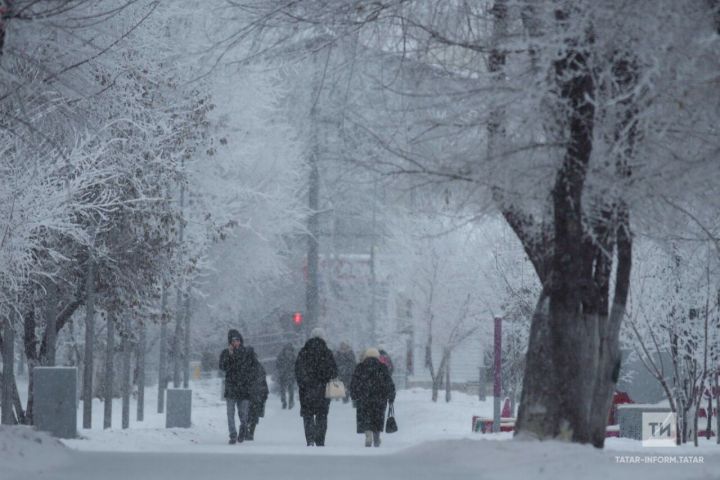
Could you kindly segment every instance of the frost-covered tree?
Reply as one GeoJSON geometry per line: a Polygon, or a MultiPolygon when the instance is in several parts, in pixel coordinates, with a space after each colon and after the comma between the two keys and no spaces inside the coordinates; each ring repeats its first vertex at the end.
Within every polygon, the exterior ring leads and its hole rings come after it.
{"type": "Polygon", "coordinates": [[[699,426],[698,413],[716,377],[720,363],[718,309],[717,258],[712,250],[694,245],[675,245],[666,250],[656,244],[649,244],[640,250],[642,262],[633,276],[633,294],[623,336],[626,344],[661,386],[673,411],[677,413],[678,444],[697,439],[699,426]]]}
{"type": "Polygon", "coordinates": [[[620,362],[618,335],[628,293],[632,248],[631,226],[643,230],[652,226],[631,216],[632,211],[641,219],[662,214],[655,199],[662,193],[677,197],[704,196],[715,189],[707,179],[717,177],[717,163],[710,160],[718,144],[714,129],[718,96],[703,79],[716,75],[717,5],[712,2],[599,2],[497,1],[490,5],[461,2],[302,2],[239,2],[263,35],[276,44],[282,39],[326,38],[312,48],[329,47],[354,38],[361,46],[363,65],[373,64],[365,78],[395,100],[386,103],[381,115],[371,115],[358,101],[355,118],[394,156],[365,163],[389,173],[416,175],[430,183],[456,185],[455,190],[476,192],[471,206],[477,211],[495,210],[505,218],[522,243],[543,287],[532,323],[517,433],[541,438],[554,437],[603,446],[605,425],[620,362]],[[657,46],[683,45],[681,50],[657,46]],[[377,64],[387,67],[378,75],[377,64]]]}

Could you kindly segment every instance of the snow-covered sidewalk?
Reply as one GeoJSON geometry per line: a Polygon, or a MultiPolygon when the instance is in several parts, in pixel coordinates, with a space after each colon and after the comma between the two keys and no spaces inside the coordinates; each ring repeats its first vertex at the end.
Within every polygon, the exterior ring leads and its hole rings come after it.
{"type": "Polygon", "coordinates": [[[298,409],[282,410],[277,396],[271,395],[266,412],[256,432],[256,441],[228,446],[224,403],[221,399],[219,379],[193,381],[193,427],[189,429],[164,429],[164,416],[155,413],[155,390],[148,390],[145,422],[132,421],[129,430],[120,429],[120,402],[114,402],[113,430],[102,430],[102,402],[93,404],[93,430],[78,430],[83,438],[63,441],[68,449],[42,435],[45,443],[32,445],[20,457],[17,450],[0,450],[0,464],[8,463],[9,479],[164,479],[182,480],[234,475],[267,480],[290,478],[337,479],[431,479],[448,478],[529,479],[638,479],[720,479],[720,446],[705,442],[698,450],[690,446],[666,449],[645,449],[637,442],[625,439],[609,439],[603,452],[590,447],[551,442],[510,441],[511,434],[484,435],[471,433],[471,415],[491,415],[492,399],[482,403],[472,396],[455,393],[452,402],[431,403],[428,390],[418,389],[400,391],[396,400],[396,413],[400,429],[397,433],[384,436],[381,448],[364,448],[362,436],[355,433],[354,410],[348,403],[332,402],[325,448],[306,447],[298,409]]]}

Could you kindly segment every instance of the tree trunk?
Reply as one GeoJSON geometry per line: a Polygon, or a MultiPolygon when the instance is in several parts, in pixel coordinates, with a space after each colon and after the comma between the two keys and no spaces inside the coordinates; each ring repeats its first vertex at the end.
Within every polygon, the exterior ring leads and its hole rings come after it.
{"type": "Polygon", "coordinates": [[[716,436],[716,443],[720,445],[720,373],[715,373],[715,385],[716,389],[715,394],[716,416],[715,414],[716,422],[716,428],[715,432],[716,436]]]}
{"type": "Polygon", "coordinates": [[[17,368],[17,375],[21,377],[26,374],[25,355],[22,346],[22,336],[16,336],[17,346],[18,356],[17,354],[18,359],[17,368]]]}
{"type": "Polygon", "coordinates": [[[139,323],[138,327],[139,331],[139,336],[137,348],[137,376],[136,380],[138,389],[136,418],[138,422],[144,421],[145,386],[145,373],[146,337],[146,326],[143,319],[138,319],[139,323]]]}
{"type": "Polygon", "coordinates": [[[92,428],[92,410],[93,388],[94,360],[95,324],[95,261],[89,253],[86,283],[86,308],[85,331],[84,361],[82,395],[83,403],[83,428],[88,429],[92,428]]]}
{"type": "Polygon", "coordinates": [[[447,362],[445,372],[445,398],[446,402],[451,402],[451,376],[450,372],[451,358],[451,353],[449,349],[446,354],[447,358],[447,362]]]}
{"type": "Polygon", "coordinates": [[[56,358],[57,333],[56,322],[58,312],[57,308],[58,304],[58,296],[59,292],[57,286],[53,281],[49,281],[46,287],[47,291],[45,299],[45,316],[46,324],[45,331],[46,349],[43,356],[41,354],[41,364],[45,366],[55,366],[56,358]]]}
{"type": "Polygon", "coordinates": [[[167,288],[163,282],[161,298],[160,340],[159,341],[159,360],[158,383],[157,413],[164,413],[164,405],[167,376],[167,292],[167,288]]]}
{"type": "Polygon", "coordinates": [[[18,422],[13,411],[13,385],[15,384],[14,367],[14,348],[15,344],[14,329],[10,315],[7,315],[4,319],[3,324],[4,326],[2,348],[3,367],[2,372],[2,410],[1,423],[4,425],[12,425],[18,422]]]}
{"type": "Polygon", "coordinates": [[[182,308],[183,304],[182,293],[182,286],[178,284],[176,292],[175,326],[173,342],[173,384],[174,388],[180,388],[181,382],[181,363],[182,359],[181,342],[183,324],[183,320],[182,308]]]}
{"type": "MultiPolygon", "coordinates": [[[[15,376],[14,374],[10,376],[10,382],[2,381],[3,389],[7,389],[10,397],[10,404],[15,412],[13,417],[17,423],[22,424],[26,423],[26,419],[16,382],[15,376]]],[[[0,335],[0,351],[4,357],[9,354],[5,352],[2,333],[0,335]]],[[[10,313],[11,318],[16,313],[12,311],[10,313]]],[[[6,399],[3,399],[3,405],[7,405],[6,399]]],[[[11,334],[15,335],[14,330],[11,334]]],[[[5,376],[5,372],[3,372],[3,377],[5,376]]]]}
{"type": "Polygon", "coordinates": [[[184,305],[184,321],[185,319],[184,331],[183,366],[183,388],[189,388],[190,370],[190,325],[191,321],[190,306],[191,302],[190,293],[190,288],[188,285],[184,305]]]}
{"type": "MultiPolygon", "coordinates": [[[[605,321],[607,295],[593,272],[602,267],[601,250],[588,226],[590,219],[584,217],[583,197],[586,175],[593,147],[595,86],[585,47],[592,41],[590,37],[569,39],[563,57],[554,62],[554,72],[558,96],[565,116],[561,120],[568,132],[567,145],[562,164],[557,173],[552,193],[553,222],[550,271],[543,279],[543,292],[532,321],[526,368],[517,425],[517,435],[541,438],[556,438],[581,443],[593,442],[593,400],[598,397],[598,414],[606,423],[608,410],[604,406],[616,364],[614,351],[600,353],[602,348],[613,348],[617,340],[612,328],[601,329],[605,321]]],[[[568,14],[558,10],[556,17],[561,28],[567,24],[568,14]]],[[[517,235],[522,239],[526,231],[517,235]]]]}
{"type": "Polygon", "coordinates": [[[32,307],[24,314],[24,345],[28,367],[28,389],[27,402],[25,412],[25,423],[29,425],[33,425],[33,371],[34,367],[37,363],[37,338],[35,332],[35,312],[32,307]]]}
{"type": "MultiPolygon", "coordinates": [[[[174,388],[180,388],[181,360],[181,351],[180,346],[183,318],[181,310],[182,308],[182,296],[184,277],[183,265],[181,264],[176,286],[175,333],[173,341],[173,384],[174,388]]],[[[184,218],[181,218],[178,234],[178,244],[181,249],[184,239],[184,218]]],[[[180,186],[180,211],[182,215],[184,209],[185,197],[185,184],[183,181],[180,186]]],[[[181,167],[184,171],[184,157],[181,161],[181,167]]]]}
{"type": "MultiPolygon", "coordinates": [[[[613,304],[608,315],[606,311],[600,312],[600,334],[599,369],[593,393],[590,424],[591,434],[591,442],[595,447],[602,448],[605,442],[608,417],[608,413],[612,405],[613,394],[618,380],[621,366],[621,355],[619,341],[620,328],[624,315],[630,287],[630,277],[632,261],[632,239],[630,235],[628,212],[623,205],[618,215],[620,219],[616,234],[617,258],[613,304]]],[[[603,290],[607,290],[607,284],[603,290]]],[[[604,255],[603,251],[598,254],[604,255]]]]}
{"type": "Polygon", "coordinates": [[[121,336],[122,364],[122,429],[129,429],[130,407],[131,375],[131,341],[130,337],[131,333],[131,325],[127,312],[123,324],[123,328],[121,336]]]}
{"type": "Polygon", "coordinates": [[[112,425],[112,414],[114,371],[114,328],[114,314],[108,312],[107,317],[106,358],[105,368],[104,389],[104,408],[103,429],[109,429],[112,425]]]}
{"type": "Polygon", "coordinates": [[[548,348],[550,332],[548,324],[548,308],[549,300],[544,290],[536,305],[531,323],[525,371],[518,414],[516,436],[536,438],[555,437],[555,427],[553,419],[559,417],[556,387],[551,381],[553,364],[548,348]]]}
{"type": "Polygon", "coordinates": [[[447,367],[447,360],[444,349],[439,367],[435,373],[431,371],[432,385],[432,401],[437,402],[439,394],[439,391],[442,386],[445,376],[445,370],[447,367]]]}
{"type": "Polygon", "coordinates": [[[437,376],[432,377],[432,392],[431,399],[433,402],[437,402],[438,397],[439,393],[440,383],[440,373],[439,371],[437,376]]]}
{"type": "Polygon", "coordinates": [[[708,441],[710,440],[712,427],[713,410],[712,393],[712,387],[710,390],[710,395],[708,399],[707,412],[707,418],[705,436],[708,441]]]}

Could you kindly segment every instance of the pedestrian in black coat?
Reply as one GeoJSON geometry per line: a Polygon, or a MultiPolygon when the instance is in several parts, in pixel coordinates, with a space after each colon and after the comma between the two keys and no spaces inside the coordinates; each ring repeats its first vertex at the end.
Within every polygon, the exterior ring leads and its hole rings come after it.
{"type": "Polygon", "coordinates": [[[294,405],[294,396],[295,376],[294,367],[297,356],[294,348],[292,344],[288,343],[281,350],[276,360],[276,377],[280,389],[280,393],[282,408],[292,409],[294,405]]]}
{"type": "Polygon", "coordinates": [[[349,387],[356,364],[356,360],[355,355],[348,343],[342,341],[339,348],[335,353],[335,359],[338,369],[338,377],[343,382],[346,387],[346,396],[343,400],[344,404],[349,401],[349,387]]]}
{"type": "Polygon", "coordinates": [[[237,330],[231,329],[228,333],[228,347],[221,352],[219,363],[219,369],[225,373],[225,385],[224,394],[226,402],[229,434],[230,439],[229,443],[233,444],[244,440],[247,433],[250,391],[250,386],[256,377],[257,359],[243,345],[243,338],[237,330]],[[235,423],[235,413],[237,409],[240,425],[238,434],[235,423]]]}
{"type": "Polygon", "coordinates": [[[248,422],[248,427],[245,438],[247,440],[254,440],[255,429],[258,423],[260,418],[264,417],[265,410],[265,406],[269,393],[265,369],[257,359],[257,355],[251,347],[247,347],[256,361],[256,373],[255,380],[251,383],[250,388],[248,422]]]}
{"type": "Polygon", "coordinates": [[[333,355],[323,338],[324,334],[323,329],[317,328],[311,332],[311,337],[299,352],[295,365],[296,380],[299,388],[300,414],[303,418],[306,441],[308,446],[324,446],[330,400],[325,398],[325,391],[327,383],[332,379],[337,377],[338,371],[333,355]]]}
{"type": "Polygon", "coordinates": [[[380,434],[384,429],[386,405],[395,401],[395,387],[387,367],[379,361],[380,353],[376,348],[370,348],[365,352],[362,362],[358,364],[354,372],[350,386],[351,395],[356,404],[356,419],[357,433],[365,433],[365,446],[369,447],[374,444],[375,448],[380,445],[380,434]]]}

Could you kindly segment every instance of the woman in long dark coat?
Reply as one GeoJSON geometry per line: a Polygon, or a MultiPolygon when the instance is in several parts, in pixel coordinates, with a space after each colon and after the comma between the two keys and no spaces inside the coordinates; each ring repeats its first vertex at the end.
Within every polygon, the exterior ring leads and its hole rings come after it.
{"type": "Polygon", "coordinates": [[[365,433],[365,446],[369,447],[374,444],[375,448],[380,446],[380,434],[384,429],[386,405],[395,401],[395,387],[387,367],[381,363],[379,359],[380,355],[378,350],[370,347],[364,354],[362,362],[358,364],[353,374],[350,389],[351,395],[356,404],[357,409],[356,414],[357,433],[365,433]]]}
{"type": "Polygon", "coordinates": [[[332,352],[328,347],[324,339],[324,331],[316,327],[311,333],[311,337],[299,352],[295,365],[296,382],[299,388],[300,412],[303,419],[306,441],[308,446],[324,446],[327,427],[327,418],[329,410],[330,400],[325,398],[325,391],[327,383],[338,375],[337,367],[332,352]]]}

